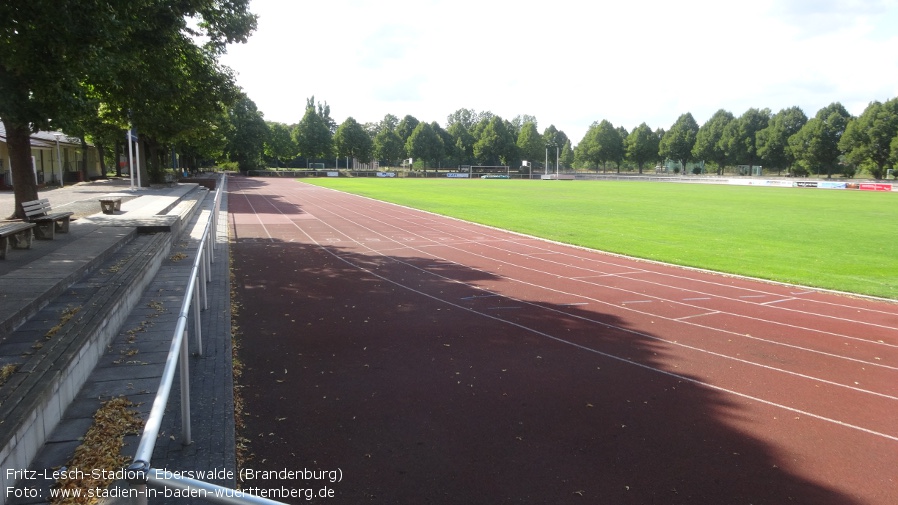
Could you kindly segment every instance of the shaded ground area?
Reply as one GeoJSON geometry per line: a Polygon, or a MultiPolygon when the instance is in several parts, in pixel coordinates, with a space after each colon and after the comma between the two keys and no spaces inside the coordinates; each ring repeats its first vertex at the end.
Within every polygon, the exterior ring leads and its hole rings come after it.
{"type": "MultiPolygon", "coordinates": [[[[476,315],[444,300],[477,295],[471,288],[405,267],[388,256],[369,256],[346,249],[275,240],[242,239],[239,230],[232,250],[242,343],[241,357],[247,367],[242,381],[247,415],[245,433],[254,457],[246,466],[254,470],[319,470],[308,479],[259,479],[242,483],[246,487],[333,489],[335,496],[326,503],[606,503],[621,504],[772,503],[844,504],[861,503],[824,485],[796,476],[771,446],[731,426],[738,409],[720,393],[663,371],[671,367],[660,344],[647,337],[578,320],[578,314],[624,327],[610,315],[578,313],[569,306],[548,318],[545,311],[531,316],[498,297],[488,316],[476,315]],[[567,342],[587,342],[597,353],[546,336],[548,332],[571,337],[567,342]],[[503,310],[515,311],[514,324],[503,319],[503,310]],[[341,481],[333,483],[329,472],[339,469],[341,481]]],[[[472,278],[472,270],[448,262],[439,269],[448,278],[472,278]]],[[[433,259],[404,256],[402,262],[433,263],[433,259]]],[[[284,500],[301,504],[305,497],[284,500]]],[[[241,211],[232,199],[231,212],[241,211]]]]}

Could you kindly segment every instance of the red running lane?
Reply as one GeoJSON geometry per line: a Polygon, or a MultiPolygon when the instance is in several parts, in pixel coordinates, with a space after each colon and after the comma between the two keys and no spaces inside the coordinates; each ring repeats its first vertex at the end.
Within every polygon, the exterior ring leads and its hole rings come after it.
{"type": "Polygon", "coordinates": [[[292,181],[231,178],[229,198],[238,296],[243,307],[238,322],[245,335],[248,432],[253,436],[254,468],[339,467],[347,477],[333,486],[343,504],[371,498],[384,502],[481,503],[804,503],[894,504],[898,498],[898,317],[895,304],[645,262],[552,243],[292,181]]]}

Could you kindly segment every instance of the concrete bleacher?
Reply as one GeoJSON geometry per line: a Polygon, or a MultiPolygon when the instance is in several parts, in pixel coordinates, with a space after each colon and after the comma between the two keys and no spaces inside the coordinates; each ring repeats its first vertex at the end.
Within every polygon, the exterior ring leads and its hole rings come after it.
{"type": "MultiPolygon", "coordinates": [[[[159,381],[192,261],[180,261],[195,256],[199,230],[212,210],[212,199],[206,185],[178,184],[173,187],[144,194],[126,194],[120,211],[103,215],[97,202],[94,214],[80,216],[71,223],[70,233],[62,239],[38,242],[32,249],[12,251],[8,262],[0,262],[0,365],[15,364],[17,369],[0,387],[0,466],[5,469],[50,469],[65,465],[90,423],[90,418],[103,400],[123,395],[140,404],[142,415],[148,412],[159,381]],[[120,360],[124,347],[138,359],[120,360]],[[144,329],[135,340],[133,329],[139,326],[144,329]]],[[[201,423],[219,424],[221,429],[201,432],[200,443],[185,449],[175,442],[160,441],[161,464],[171,467],[198,465],[196,458],[218,467],[233,466],[233,425],[228,431],[228,415],[233,416],[230,382],[229,292],[227,288],[227,220],[222,218],[215,239],[224,253],[213,267],[217,275],[210,284],[210,308],[202,316],[216,334],[205,338],[206,350],[196,369],[198,388],[214,389],[212,398],[198,397],[198,405],[207,407],[196,416],[201,423]],[[216,372],[210,376],[208,366],[216,372]]],[[[45,503],[48,499],[49,483],[44,482],[39,499],[0,498],[0,503],[45,503]]],[[[8,477],[0,474],[0,487],[35,485],[8,477]]],[[[180,419],[168,420],[179,426],[180,419]]]]}

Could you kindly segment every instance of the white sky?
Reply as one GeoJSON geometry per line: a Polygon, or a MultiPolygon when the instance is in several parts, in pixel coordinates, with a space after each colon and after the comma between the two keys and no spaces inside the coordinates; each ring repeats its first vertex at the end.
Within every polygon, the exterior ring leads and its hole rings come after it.
{"type": "Polygon", "coordinates": [[[231,46],[221,62],[237,71],[237,81],[269,121],[293,124],[301,119],[308,96],[331,105],[331,115],[338,124],[350,116],[362,123],[380,121],[387,113],[446,125],[446,116],[461,108],[491,111],[509,120],[522,113],[536,116],[540,133],[552,123],[578,144],[592,122],[605,119],[631,130],[642,122],[668,130],[680,114],[690,112],[701,125],[722,107],[739,117],[749,107],[779,109],[799,105],[809,117],[836,100],[857,116],[871,100],[884,101],[898,96],[898,0],[757,0],[742,2],[722,0],[536,1],[530,0],[252,0],[250,10],[260,16],[258,28],[247,44],[231,46]]]}

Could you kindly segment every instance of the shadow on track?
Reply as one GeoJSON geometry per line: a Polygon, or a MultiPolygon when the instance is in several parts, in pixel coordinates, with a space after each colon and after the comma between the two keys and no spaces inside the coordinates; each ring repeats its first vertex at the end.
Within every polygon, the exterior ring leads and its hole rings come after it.
{"type": "MultiPolygon", "coordinates": [[[[720,392],[558,341],[546,335],[661,370],[666,370],[664,345],[648,336],[626,332],[623,320],[584,307],[539,303],[552,311],[471,288],[479,282],[501,282],[500,277],[423,257],[366,255],[339,248],[272,241],[237,241],[232,248],[245,372],[241,381],[246,404],[246,436],[253,456],[247,467],[257,470],[341,470],[342,482],[330,482],[328,473],[307,480],[269,479],[242,482],[243,487],[332,489],[336,495],[326,503],[598,503],[621,504],[773,503],[854,504],[850,497],[787,471],[774,448],[733,428],[727,421],[741,412],[720,392]]],[[[302,504],[304,497],[284,500],[302,504]]]]}

